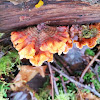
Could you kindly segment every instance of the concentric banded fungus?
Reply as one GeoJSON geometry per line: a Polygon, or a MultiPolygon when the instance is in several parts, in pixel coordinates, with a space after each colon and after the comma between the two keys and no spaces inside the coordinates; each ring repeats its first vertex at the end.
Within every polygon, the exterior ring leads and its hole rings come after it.
{"type": "Polygon", "coordinates": [[[26,58],[26,59],[30,59],[30,61],[32,64],[33,65],[39,66],[42,65],[43,62],[46,61],[50,62],[53,61],[53,55],[54,53],[58,53],[60,55],[63,51],[64,53],[68,52],[69,49],[72,48],[72,42],[70,38],[69,37],[68,31],[69,27],[62,26],[60,27],[52,27],[41,24],[40,24],[36,27],[30,27],[26,29],[20,31],[12,32],[11,35],[11,41],[12,41],[14,46],[19,53],[21,59],[26,58]]]}
{"type": "MultiPolygon", "coordinates": [[[[87,34],[86,32],[86,35],[82,37],[82,38],[77,41],[78,40],[74,40],[74,43],[76,43],[76,46],[81,49],[81,47],[82,49],[84,45],[86,45],[91,48],[93,48],[97,43],[98,38],[100,38],[100,23],[94,25],[90,25],[89,27],[89,30],[87,34]]],[[[80,34],[80,33],[79,32],[79,34],[80,34]]],[[[82,34],[83,34],[83,33],[82,32],[82,34]]]]}

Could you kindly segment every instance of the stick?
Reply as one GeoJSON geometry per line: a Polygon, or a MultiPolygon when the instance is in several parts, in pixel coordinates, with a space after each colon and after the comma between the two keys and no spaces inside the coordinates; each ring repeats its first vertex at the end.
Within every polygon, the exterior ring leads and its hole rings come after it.
{"type": "Polygon", "coordinates": [[[93,89],[90,87],[86,85],[84,85],[81,83],[77,81],[76,81],[64,73],[52,66],[52,69],[59,73],[63,76],[65,77],[73,83],[77,85],[78,86],[85,88],[89,90],[99,97],[100,97],[100,94],[94,89],[93,89]]]}
{"type": "Polygon", "coordinates": [[[53,88],[54,90],[53,83],[53,75],[51,66],[49,62],[48,61],[49,72],[50,70],[51,79],[52,91],[52,100],[54,100],[54,93],[53,88]]]}
{"type": "MultiPolygon", "coordinates": [[[[100,62],[100,60],[99,59],[95,59],[95,61],[100,62]]],[[[88,57],[91,59],[93,59],[93,57],[91,56],[88,57]]]]}
{"type": "Polygon", "coordinates": [[[97,58],[100,54],[100,50],[93,58],[89,64],[87,66],[81,75],[80,80],[81,83],[83,79],[83,78],[85,74],[94,62],[96,60],[94,59],[98,59],[97,58]]]}
{"type": "Polygon", "coordinates": [[[62,82],[63,90],[64,88],[64,93],[67,93],[67,89],[66,88],[62,75],[60,77],[62,82]]]}
{"type": "Polygon", "coordinates": [[[55,78],[54,77],[53,83],[54,81],[54,87],[56,95],[59,95],[58,87],[57,86],[55,78]]]}

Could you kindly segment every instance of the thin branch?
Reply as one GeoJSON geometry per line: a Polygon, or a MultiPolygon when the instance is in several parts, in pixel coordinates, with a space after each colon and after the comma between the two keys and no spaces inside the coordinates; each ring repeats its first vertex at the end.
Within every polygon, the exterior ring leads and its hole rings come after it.
{"type": "Polygon", "coordinates": [[[94,62],[96,60],[94,59],[98,59],[97,58],[100,54],[100,50],[93,58],[89,64],[87,66],[81,75],[80,80],[81,83],[83,79],[83,78],[85,74],[94,62]]]}
{"type": "Polygon", "coordinates": [[[52,69],[59,73],[63,76],[65,77],[73,83],[77,85],[78,86],[82,87],[89,90],[99,97],[100,97],[100,94],[94,89],[93,89],[90,87],[86,85],[84,85],[81,83],[77,81],[76,81],[61,71],[52,66],[52,69]]]}
{"type": "Polygon", "coordinates": [[[54,77],[53,83],[54,81],[54,87],[56,95],[59,95],[58,87],[57,86],[55,78],[54,77]]]}
{"type": "Polygon", "coordinates": [[[81,91],[79,88],[79,86],[78,88],[76,84],[76,86],[80,97],[80,100],[85,100],[82,98],[81,91]]]}
{"type": "Polygon", "coordinates": [[[52,100],[54,100],[54,91],[53,88],[54,90],[53,81],[53,75],[51,66],[49,62],[48,61],[49,72],[50,70],[51,79],[52,91],[52,100]]]}
{"type": "Polygon", "coordinates": [[[67,91],[63,78],[61,74],[60,76],[62,83],[62,84],[64,91],[64,93],[67,93],[67,91]]]}
{"type": "Polygon", "coordinates": [[[57,68],[61,69],[62,68],[58,65],[56,59],[55,61],[55,57],[53,63],[55,64],[57,68]]]}
{"type": "MultiPolygon", "coordinates": [[[[99,59],[95,59],[95,61],[100,62],[100,60],[99,59]]],[[[91,59],[93,59],[93,57],[91,56],[88,57],[91,59]]]]}

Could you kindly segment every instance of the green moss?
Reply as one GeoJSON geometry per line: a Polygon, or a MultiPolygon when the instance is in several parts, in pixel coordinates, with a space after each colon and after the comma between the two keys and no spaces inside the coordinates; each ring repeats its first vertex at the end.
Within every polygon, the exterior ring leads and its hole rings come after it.
{"type": "Polygon", "coordinates": [[[47,81],[44,83],[43,88],[40,88],[39,97],[40,97],[39,100],[48,100],[49,95],[50,91],[49,87],[48,89],[49,81],[49,77],[47,77],[47,81]]]}
{"type": "Polygon", "coordinates": [[[53,100],[76,100],[75,95],[74,93],[66,93],[66,94],[62,92],[64,91],[60,90],[59,92],[60,94],[56,96],[57,97],[53,100]]]}
{"type": "Polygon", "coordinates": [[[15,64],[20,64],[20,61],[19,56],[17,52],[18,51],[9,51],[6,55],[1,58],[0,59],[0,75],[3,74],[8,75],[9,73],[9,72],[13,71],[13,66],[14,68],[15,64]]]}

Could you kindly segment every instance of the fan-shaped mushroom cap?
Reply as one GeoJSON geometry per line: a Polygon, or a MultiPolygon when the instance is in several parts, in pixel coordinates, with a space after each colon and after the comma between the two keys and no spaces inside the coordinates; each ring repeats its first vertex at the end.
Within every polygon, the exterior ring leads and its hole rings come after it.
{"type": "Polygon", "coordinates": [[[54,27],[48,26],[41,24],[36,27],[38,28],[34,27],[30,27],[26,29],[20,31],[14,32],[11,33],[11,41],[12,41],[14,46],[18,52],[20,56],[21,59],[25,58],[30,60],[30,62],[34,65],[38,66],[43,65],[41,64],[45,61],[49,61],[49,62],[53,61],[53,55],[54,53],[58,53],[59,55],[63,52],[67,52],[72,46],[72,42],[70,38],[68,33],[68,29],[69,27],[62,26],[58,27],[54,27]]]}

